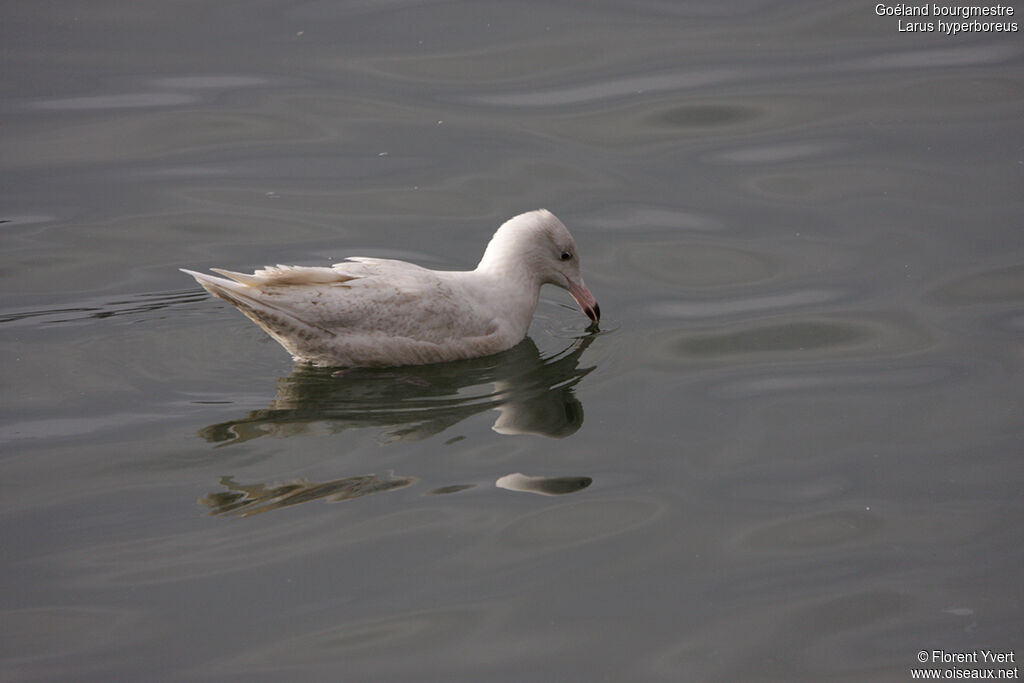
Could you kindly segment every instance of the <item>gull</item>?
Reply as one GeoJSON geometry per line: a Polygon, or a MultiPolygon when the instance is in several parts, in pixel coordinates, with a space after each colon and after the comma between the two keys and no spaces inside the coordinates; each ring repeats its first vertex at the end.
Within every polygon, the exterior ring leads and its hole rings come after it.
{"type": "Polygon", "coordinates": [[[436,271],[398,260],[354,256],[328,267],[272,265],[249,274],[211,268],[222,278],[181,268],[211,294],[234,305],[300,361],[326,366],[379,367],[438,363],[493,354],[512,348],[526,336],[543,285],[550,284],[566,289],[595,325],[601,316],[598,303],[582,279],[578,249],[566,226],[549,211],[542,209],[512,217],[497,229],[474,271],[436,271]]]}

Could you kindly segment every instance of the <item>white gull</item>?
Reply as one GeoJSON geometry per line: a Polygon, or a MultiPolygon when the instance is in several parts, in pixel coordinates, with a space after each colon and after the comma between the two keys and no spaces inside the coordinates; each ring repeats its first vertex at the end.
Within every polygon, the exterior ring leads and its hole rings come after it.
{"type": "Polygon", "coordinates": [[[543,284],[552,284],[568,290],[584,313],[596,323],[600,317],[599,306],[582,279],[576,244],[564,224],[547,210],[537,210],[511,218],[496,231],[474,271],[435,271],[399,260],[353,257],[328,267],[272,266],[247,274],[211,268],[228,279],[182,269],[212,294],[231,303],[289,351],[296,360],[331,366],[395,366],[449,361],[493,354],[511,348],[526,336],[543,284]]]}

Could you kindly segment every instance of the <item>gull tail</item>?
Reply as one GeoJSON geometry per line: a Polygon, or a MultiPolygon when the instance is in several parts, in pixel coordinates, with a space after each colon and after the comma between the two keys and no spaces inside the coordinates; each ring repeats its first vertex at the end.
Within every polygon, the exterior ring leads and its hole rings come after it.
{"type": "Polygon", "coordinates": [[[336,337],[334,332],[317,324],[304,319],[284,307],[268,301],[261,288],[268,281],[258,275],[250,275],[217,269],[216,271],[231,278],[227,279],[185,269],[179,270],[191,276],[209,293],[231,304],[265,331],[295,356],[300,355],[299,340],[313,338],[336,337]]]}

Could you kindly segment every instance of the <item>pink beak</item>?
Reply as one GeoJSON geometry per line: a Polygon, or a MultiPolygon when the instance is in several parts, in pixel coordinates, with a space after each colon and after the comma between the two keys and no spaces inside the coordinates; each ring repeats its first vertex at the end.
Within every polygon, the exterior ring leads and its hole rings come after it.
{"type": "Polygon", "coordinates": [[[594,322],[598,322],[600,318],[600,308],[594,296],[581,280],[577,283],[567,279],[567,288],[569,292],[584,313],[594,322]]]}

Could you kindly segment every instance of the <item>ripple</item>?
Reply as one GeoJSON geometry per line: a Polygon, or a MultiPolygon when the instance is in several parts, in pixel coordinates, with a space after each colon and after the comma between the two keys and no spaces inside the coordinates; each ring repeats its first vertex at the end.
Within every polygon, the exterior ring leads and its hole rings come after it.
{"type": "Polygon", "coordinates": [[[195,96],[181,93],[155,92],[145,92],[141,93],[131,93],[51,99],[28,103],[26,107],[32,109],[67,111],[130,109],[170,107],[196,103],[199,98],[195,96]]]}
{"type": "Polygon", "coordinates": [[[455,523],[449,511],[432,507],[409,507],[343,524],[337,514],[318,515],[308,518],[297,515],[276,517],[274,522],[260,523],[261,518],[242,520],[182,532],[150,535],[144,538],[98,543],[56,553],[46,559],[51,565],[69,573],[79,586],[101,589],[117,586],[167,585],[228,574],[251,571],[259,567],[292,563],[299,559],[323,552],[323,539],[329,537],[336,546],[355,546],[366,544],[417,542],[413,539],[428,537],[455,523]]]}
{"type": "Polygon", "coordinates": [[[816,205],[830,204],[848,198],[852,195],[887,191],[891,187],[899,184],[904,179],[893,177],[893,171],[885,173],[873,167],[855,167],[819,166],[807,164],[803,167],[785,171],[772,170],[750,175],[744,182],[750,192],[766,199],[785,202],[812,203],[816,205]]]}
{"type": "Polygon", "coordinates": [[[819,370],[812,374],[777,374],[723,383],[716,391],[716,395],[728,398],[747,398],[756,396],[777,394],[783,392],[820,391],[823,387],[832,390],[861,388],[875,390],[885,387],[889,389],[919,388],[947,381],[954,373],[952,368],[935,366],[899,367],[881,369],[840,372],[823,372],[819,370]]]}
{"type": "Polygon", "coordinates": [[[83,299],[62,307],[46,309],[28,309],[0,311],[0,323],[15,326],[30,325],[34,326],[56,324],[93,322],[116,317],[137,318],[141,320],[154,318],[151,314],[173,307],[190,306],[206,300],[205,294],[191,290],[129,294],[116,299],[105,298],[83,299]]]}
{"type": "MultiPolygon", "coordinates": [[[[347,622],[342,614],[336,621],[342,623],[330,627],[279,639],[241,653],[229,655],[212,665],[212,669],[221,673],[242,673],[259,676],[275,673],[275,679],[303,678],[303,675],[289,676],[284,673],[291,670],[307,672],[312,662],[335,672],[344,671],[350,657],[377,652],[415,651],[423,655],[426,650],[444,646],[452,641],[463,641],[471,629],[483,617],[473,609],[465,607],[446,607],[436,610],[404,613],[377,619],[347,622]]],[[[387,662],[381,662],[377,670],[381,671],[387,668],[387,662]]],[[[210,674],[205,668],[201,679],[210,674]]]]}
{"type": "Polygon", "coordinates": [[[861,541],[873,535],[881,528],[882,524],[878,517],[865,511],[834,511],[791,518],[761,526],[746,534],[739,542],[740,546],[762,551],[789,552],[845,545],[861,541]]]}
{"type": "Polygon", "coordinates": [[[560,549],[609,538],[650,523],[660,514],[660,507],[649,500],[585,500],[549,508],[523,516],[513,521],[500,532],[497,539],[499,544],[507,548],[516,550],[517,554],[530,551],[560,549]]]}
{"type": "Polygon", "coordinates": [[[826,152],[835,151],[836,144],[827,142],[804,141],[771,145],[757,145],[739,148],[715,155],[713,158],[723,162],[741,164],[771,164],[820,156],[826,152]]]}
{"type": "Polygon", "coordinates": [[[769,279],[778,272],[778,265],[768,256],[743,249],[711,245],[660,243],[631,244],[619,254],[632,269],[664,282],[690,287],[710,287],[751,283],[769,279]]]}
{"type": "Polygon", "coordinates": [[[739,484],[732,489],[731,496],[743,500],[773,503],[794,504],[805,506],[813,502],[835,500],[849,491],[853,484],[847,478],[836,475],[802,476],[788,471],[760,472],[750,476],[750,480],[739,484]]]}
{"type": "Polygon", "coordinates": [[[1008,316],[1002,320],[1003,327],[1012,331],[1024,331],[1024,314],[1014,315],[1008,316]]]}
{"type": "Polygon", "coordinates": [[[839,290],[805,290],[750,297],[741,299],[694,301],[680,301],[658,302],[650,305],[649,309],[657,316],[690,319],[762,312],[771,310],[788,309],[836,301],[844,297],[846,292],[839,290]]]}
{"type": "Polygon", "coordinates": [[[615,231],[663,228],[672,230],[715,231],[722,229],[721,221],[709,215],[667,207],[630,206],[614,211],[610,211],[597,216],[587,218],[584,223],[588,230],[596,228],[615,231]]]}
{"type": "Polygon", "coordinates": [[[753,120],[761,116],[762,112],[756,108],[744,105],[699,103],[673,107],[652,115],[651,120],[656,123],[675,127],[694,128],[703,128],[735,125],[753,120]]]}
{"type": "Polygon", "coordinates": [[[248,87],[263,86],[271,84],[271,80],[262,76],[228,75],[197,75],[159,78],[152,81],[154,85],[161,88],[176,89],[226,89],[248,87]]]}
{"type": "Polygon", "coordinates": [[[992,304],[1011,303],[1024,300],[1024,265],[1017,265],[987,270],[966,275],[940,287],[925,295],[925,299],[937,304],[947,306],[962,306],[978,304],[992,304]]]}
{"type": "Polygon", "coordinates": [[[57,218],[51,215],[41,215],[9,215],[0,220],[0,224],[7,226],[29,225],[52,222],[57,218]]]}
{"type": "Polygon", "coordinates": [[[852,71],[873,70],[887,70],[913,68],[924,68],[933,69],[957,66],[992,64],[1009,60],[1021,54],[1021,48],[1010,45],[976,45],[974,46],[961,46],[939,49],[926,49],[891,52],[868,58],[853,60],[847,63],[843,69],[852,71]]]}
{"type": "Polygon", "coordinates": [[[663,355],[669,359],[699,361],[726,359],[730,360],[789,357],[796,359],[818,360],[831,355],[869,354],[880,357],[922,348],[931,340],[926,332],[904,313],[864,314],[855,319],[815,317],[784,319],[773,318],[738,324],[717,332],[680,332],[666,339],[663,355]]]}
{"type": "Polygon", "coordinates": [[[245,87],[266,86],[271,84],[270,80],[262,77],[238,75],[195,75],[152,79],[151,85],[156,89],[137,92],[46,99],[30,102],[24,105],[27,109],[62,111],[93,111],[159,108],[178,106],[200,102],[200,97],[195,94],[179,92],[183,90],[222,90],[245,87]]]}
{"type": "Polygon", "coordinates": [[[756,326],[748,329],[716,334],[690,336],[677,342],[677,350],[684,355],[712,357],[742,354],[813,350],[855,345],[871,337],[870,330],[859,325],[822,321],[806,320],[756,326]]]}
{"type": "Polygon", "coordinates": [[[587,104],[605,100],[658,92],[685,90],[735,80],[741,72],[730,69],[707,69],[703,70],[652,75],[638,75],[614,78],[572,87],[556,87],[509,94],[487,94],[466,98],[471,101],[485,104],[510,107],[535,108],[587,104]]]}
{"type": "Polygon", "coordinates": [[[92,98],[76,98],[39,104],[39,109],[124,109],[119,114],[102,117],[75,117],[66,123],[38,130],[34,129],[5,141],[11,162],[20,167],[62,167],[68,164],[87,163],[107,164],[115,162],[151,160],[157,158],[179,158],[192,152],[216,150],[220,152],[230,148],[251,150],[253,145],[264,143],[299,144],[322,138],[322,132],[310,123],[287,118],[271,111],[269,106],[240,111],[219,110],[212,107],[180,107],[198,101],[197,96],[181,92],[92,98]]]}
{"type": "Polygon", "coordinates": [[[151,634],[153,621],[133,610],[79,605],[75,606],[45,606],[0,610],[0,658],[4,663],[4,674],[12,680],[55,680],[63,678],[81,680],[85,672],[82,667],[87,655],[100,659],[104,653],[108,655],[119,647],[127,647],[151,634]]]}
{"type": "Polygon", "coordinates": [[[450,605],[426,609],[413,609],[377,616],[350,615],[342,611],[330,619],[330,626],[290,635],[298,629],[279,629],[275,640],[250,646],[247,650],[232,652],[194,672],[193,678],[201,680],[226,675],[233,679],[243,676],[278,680],[298,679],[349,680],[481,680],[489,677],[481,671],[507,671],[522,665],[523,654],[555,656],[574,636],[568,635],[553,637],[549,633],[515,634],[496,643],[489,635],[494,627],[505,623],[522,605],[520,597],[477,603],[450,605]]]}

